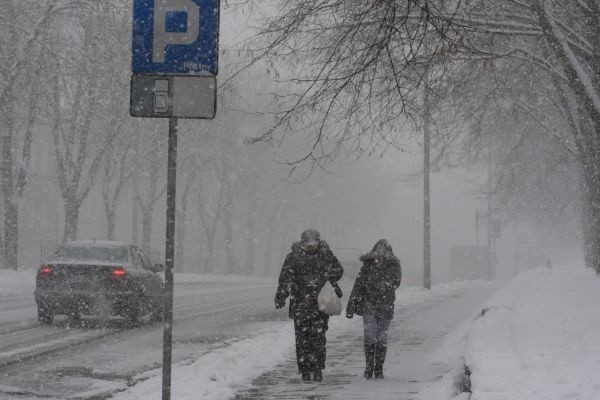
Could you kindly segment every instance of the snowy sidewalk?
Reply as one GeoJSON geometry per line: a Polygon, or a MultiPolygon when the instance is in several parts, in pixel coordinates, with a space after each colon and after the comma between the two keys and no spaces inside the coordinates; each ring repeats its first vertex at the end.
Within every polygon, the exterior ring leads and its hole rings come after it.
{"type": "MultiPolygon", "coordinates": [[[[481,309],[481,305],[497,286],[482,281],[434,285],[432,292],[419,288],[402,288],[397,292],[396,315],[390,329],[387,359],[384,370],[386,379],[367,381],[362,377],[364,368],[362,319],[358,316],[351,320],[341,316],[330,319],[327,348],[328,354],[323,383],[301,383],[295,362],[293,325],[291,321],[267,321],[257,324],[260,328],[251,335],[211,351],[199,358],[173,367],[172,397],[179,400],[256,399],[415,399],[432,400],[416,394],[438,382],[442,376],[456,370],[465,344],[450,341],[448,334],[465,325],[464,320],[471,322],[481,309]]],[[[114,400],[160,400],[161,372],[159,368],[136,378],[137,384],[114,396],[114,400]]]]}
{"type": "MultiPolygon", "coordinates": [[[[495,286],[480,282],[441,285],[434,288],[432,292],[414,288],[398,292],[396,315],[390,328],[388,343],[388,354],[384,370],[385,380],[366,380],[362,376],[364,367],[362,318],[356,317],[352,320],[337,316],[330,320],[327,349],[328,353],[323,383],[302,383],[298,374],[293,348],[289,351],[285,362],[266,372],[253,381],[252,387],[237,392],[236,400],[275,399],[364,399],[372,398],[383,399],[418,399],[424,389],[440,380],[445,375],[456,369],[455,361],[459,361],[463,348],[460,343],[449,343],[448,335],[460,327],[465,320],[471,320],[495,286]],[[444,353],[443,357],[438,356],[440,352],[444,353]],[[449,362],[439,360],[454,360],[449,362]]],[[[288,340],[293,341],[293,335],[288,340]]]]}

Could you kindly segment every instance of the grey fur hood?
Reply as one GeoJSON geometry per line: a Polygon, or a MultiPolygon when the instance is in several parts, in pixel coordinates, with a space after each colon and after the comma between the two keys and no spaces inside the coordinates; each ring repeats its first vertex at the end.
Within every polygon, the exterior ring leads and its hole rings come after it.
{"type": "Polygon", "coordinates": [[[371,251],[367,253],[360,256],[360,261],[365,262],[373,261],[377,258],[381,258],[385,261],[399,263],[399,259],[395,256],[391,247],[386,239],[380,239],[375,245],[371,251]]]}
{"type": "MultiPolygon", "coordinates": [[[[302,247],[302,241],[298,241],[298,242],[293,243],[291,247],[291,251],[295,253],[301,254],[305,253],[302,247]]],[[[323,240],[320,240],[319,243],[318,252],[326,253],[330,251],[330,249],[327,242],[323,240]]]]}

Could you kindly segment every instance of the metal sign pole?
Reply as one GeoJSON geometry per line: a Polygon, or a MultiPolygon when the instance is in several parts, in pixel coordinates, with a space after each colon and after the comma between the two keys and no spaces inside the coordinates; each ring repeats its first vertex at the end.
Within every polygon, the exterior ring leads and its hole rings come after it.
{"type": "Polygon", "coordinates": [[[163,338],[163,373],[162,400],[171,400],[172,339],[173,325],[173,284],[176,196],[177,118],[213,119],[216,113],[216,103],[218,64],[218,35],[220,4],[219,0],[133,0],[132,27],[132,69],[130,103],[130,114],[135,117],[169,118],[166,235],[165,270],[165,284],[163,300],[164,321],[163,338]]]}
{"type": "Polygon", "coordinates": [[[168,158],[167,189],[166,241],[165,264],[165,278],[164,301],[163,305],[164,313],[163,358],[163,373],[162,400],[171,400],[171,368],[172,346],[173,314],[173,283],[175,224],[176,210],[176,173],[177,151],[177,118],[169,118],[168,158]]]}

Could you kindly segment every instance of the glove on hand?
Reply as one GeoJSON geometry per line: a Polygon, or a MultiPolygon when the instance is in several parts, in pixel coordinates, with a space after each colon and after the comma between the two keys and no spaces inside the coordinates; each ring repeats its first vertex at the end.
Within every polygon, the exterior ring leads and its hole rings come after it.
{"type": "Polygon", "coordinates": [[[338,298],[342,298],[343,297],[343,293],[341,289],[336,282],[332,282],[332,285],[336,294],[338,298]]]}
{"type": "Polygon", "coordinates": [[[276,296],[275,299],[275,305],[276,309],[279,309],[285,307],[285,298],[281,298],[280,296],[276,296]]]}

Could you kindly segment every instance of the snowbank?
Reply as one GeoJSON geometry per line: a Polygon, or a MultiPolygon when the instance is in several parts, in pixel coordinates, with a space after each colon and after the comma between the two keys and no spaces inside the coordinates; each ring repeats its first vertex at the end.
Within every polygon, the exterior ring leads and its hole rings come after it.
{"type": "Polygon", "coordinates": [[[482,315],[477,318],[468,334],[464,356],[465,362],[471,371],[471,400],[504,400],[525,399],[530,400],[573,399],[600,399],[600,279],[590,270],[579,267],[534,270],[521,275],[496,294],[483,306],[482,315]]]}
{"type": "Polygon", "coordinates": [[[459,281],[447,283],[436,284],[431,287],[431,291],[422,287],[401,287],[396,293],[396,307],[403,307],[421,303],[426,301],[444,297],[460,291],[472,290],[473,288],[483,284],[488,284],[488,281],[482,281],[475,280],[471,281],[459,281]]]}
{"type": "MultiPolygon", "coordinates": [[[[279,323],[275,329],[269,332],[265,332],[255,337],[238,341],[227,347],[211,351],[189,365],[175,365],[173,369],[172,386],[172,399],[225,399],[234,397],[236,388],[241,386],[250,384],[253,379],[286,359],[293,345],[291,339],[294,334],[291,324],[279,323]]],[[[115,396],[114,400],[161,400],[161,389],[162,381],[160,369],[154,371],[154,376],[115,396]]]]}

